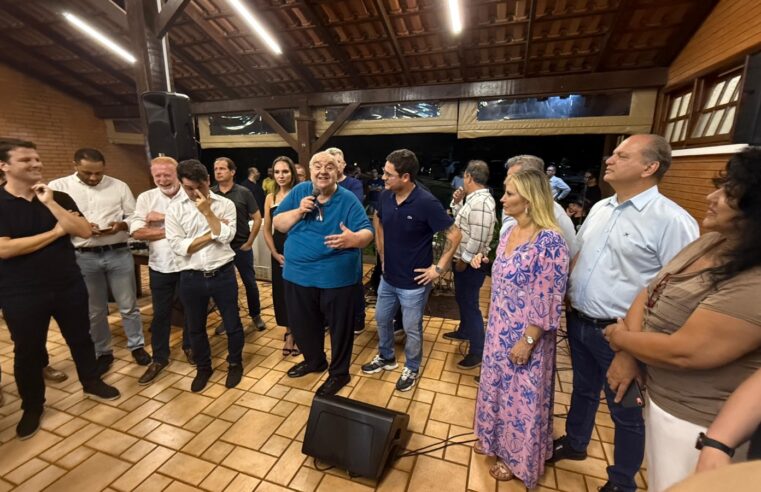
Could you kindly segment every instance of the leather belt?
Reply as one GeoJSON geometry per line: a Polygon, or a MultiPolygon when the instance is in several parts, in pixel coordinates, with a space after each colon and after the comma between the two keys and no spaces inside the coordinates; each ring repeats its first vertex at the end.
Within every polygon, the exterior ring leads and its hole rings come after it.
{"type": "Polygon", "coordinates": [[[187,270],[187,272],[201,275],[206,278],[212,278],[227,269],[232,267],[235,262],[231,261],[213,270],[206,271],[202,270],[187,270]]]}
{"type": "Polygon", "coordinates": [[[99,246],[83,247],[76,247],[75,250],[79,252],[93,252],[100,253],[113,250],[123,249],[128,247],[128,243],[124,242],[108,245],[99,246]]]}
{"type": "Polygon", "coordinates": [[[602,319],[594,318],[583,313],[576,309],[572,308],[571,307],[570,312],[575,315],[580,319],[593,324],[600,326],[605,327],[611,324],[617,324],[617,319],[602,319]]]}

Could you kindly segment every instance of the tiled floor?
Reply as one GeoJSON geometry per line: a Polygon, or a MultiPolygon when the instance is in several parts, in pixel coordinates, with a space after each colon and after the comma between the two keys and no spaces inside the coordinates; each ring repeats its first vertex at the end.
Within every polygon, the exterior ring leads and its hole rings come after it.
{"type": "MultiPolygon", "coordinates": [[[[263,316],[269,328],[265,332],[248,334],[244,350],[245,376],[237,389],[224,388],[226,338],[212,335],[214,366],[219,366],[205,392],[197,395],[188,391],[194,370],[186,363],[179,347],[179,330],[172,330],[172,363],[152,386],[138,386],[137,379],[144,370],[132,362],[117,314],[111,316],[117,361],[105,380],[121,389],[122,399],[104,403],[84,398],[67,348],[56,326],[51,328],[48,345],[52,365],[70,375],[66,382],[47,386],[47,407],[41,430],[32,440],[17,441],[14,428],[22,412],[13,377],[12,356],[13,345],[3,322],[0,326],[0,360],[5,404],[0,409],[0,490],[67,490],[172,491],[195,490],[265,491],[284,490],[313,491],[369,490],[390,491],[473,491],[493,492],[526,490],[518,480],[497,484],[487,473],[492,460],[473,453],[469,446],[453,446],[426,455],[399,459],[379,482],[349,477],[342,470],[317,471],[312,460],[300,452],[313,391],[326,376],[317,374],[292,380],[284,373],[298,359],[281,356],[283,329],[275,326],[268,282],[260,282],[263,316]]],[[[456,321],[425,317],[425,367],[416,390],[406,393],[395,392],[393,385],[400,371],[364,377],[358,368],[376,353],[377,337],[370,307],[368,329],[355,340],[351,383],[339,394],[410,414],[412,436],[408,448],[415,449],[455,435],[470,432],[476,395],[475,370],[466,371],[456,368],[460,346],[440,336],[456,327],[456,321]]],[[[606,465],[612,460],[613,425],[604,407],[600,411],[586,462],[567,461],[548,467],[537,490],[594,491],[604,483],[606,465]]],[[[567,352],[561,348],[555,403],[555,430],[561,434],[570,397],[571,377],[567,352]]],[[[147,296],[140,301],[147,331],[152,309],[147,296]]],[[[482,302],[487,302],[488,281],[482,292],[482,302]]],[[[211,318],[209,326],[216,326],[218,318],[211,318]]],[[[642,473],[637,482],[644,488],[642,473]]]]}

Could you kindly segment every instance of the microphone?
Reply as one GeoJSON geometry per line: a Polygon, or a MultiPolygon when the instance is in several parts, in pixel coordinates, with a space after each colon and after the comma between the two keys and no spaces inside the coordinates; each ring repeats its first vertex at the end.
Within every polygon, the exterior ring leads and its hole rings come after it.
{"type": "MultiPolygon", "coordinates": [[[[318,196],[321,194],[321,191],[317,188],[313,186],[313,189],[311,195],[315,199],[316,209],[320,208],[316,201],[318,196]]],[[[306,213],[306,212],[302,214],[302,220],[303,220],[307,217],[308,213],[306,213]]]]}

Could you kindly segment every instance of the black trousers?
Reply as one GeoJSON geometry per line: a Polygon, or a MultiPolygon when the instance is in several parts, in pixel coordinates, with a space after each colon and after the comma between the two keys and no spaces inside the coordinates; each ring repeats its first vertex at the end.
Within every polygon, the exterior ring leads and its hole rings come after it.
{"type": "Polygon", "coordinates": [[[349,374],[354,336],[354,326],[357,290],[361,287],[357,284],[339,288],[330,288],[324,289],[297,285],[284,279],[284,283],[289,324],[296,343],[301,350],[310,369],[317,369],[327,361],[324,349],[324,319],[330,330],[332,359],[329,368],[329,375],[334,376],[343,376],[349,374]]]}
{"type": "Polygon", "coordinates": [[[86,384],[98,379],[94,346],[89,333],[88,293],[83,278],[61,288],[50,289],[31,294],[11,294],[4,297],[3,302],[4,316],[14,344],[14,365],[15,379],[22,402],[22,409],[41,409],[45,401],[45,386],[42,370],[48,363],[48,356],[46,348],[47,335],[51,317],[55,319],[66,342],[70,349],[80,382],[86,384]]]}
{"type": "MultiPolygon", "coordinates": [[[[172,311],[175,300],[179,297],[180,272],[164,273],[149,269],[149,278],[154,315],[151,324],[151,342],[153,354],[153,360],[159,363],[168,364],[170,352],[169,340],[170,336],[172,311]]],[[[183,328],[182,349],[191,348],[190,338],[187,327],[187,322],[183,328]]]]}

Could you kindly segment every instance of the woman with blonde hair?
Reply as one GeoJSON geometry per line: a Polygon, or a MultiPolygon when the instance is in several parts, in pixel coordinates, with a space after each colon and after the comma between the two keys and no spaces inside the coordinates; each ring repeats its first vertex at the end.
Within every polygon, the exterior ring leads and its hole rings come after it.
{"type": "Polygon", "coordinates": [[[279,204],[297,183],[297,173],[293,162],[288,156],[280,156],[273,161],[273,175],[275,182],[275,191],[266,196],[264,208],[264,223],[263,230],[265,242],[271,254],[272,290],[273,303],[277,325],[285,327],[284,344],[282,351],[283,356],[297,356],[302,354],[295,344],[294,339],[289,328],[282,274],[282,270],[285,259],[283,254],[286,235],[273,228],[273,217],[279,204]]]}
{"type": "MultiPolygon", "coordinates": [[[[475,416],[474,432],[478,440],[474,448],[475,453],[496,456],[497,460],[489,472],[496,480],[508,480],[518,476],[528,489],[535,487],[544,470],[544,462],[552,455],[553,435],[552,420],[554,381],[555,333],[560,324],[562,305],[566,289],[569,260],[568,247],[555,222],[552,193],[546,176],[537,170],[522,170],[506,177],[504,196],[500,199],[504,212],[514,218],[516,222],[502,233],[492,269],[492,293],[475,416]]],[[[485,260],[479,253],[470,264],[476,269],[485,260]]]]}

